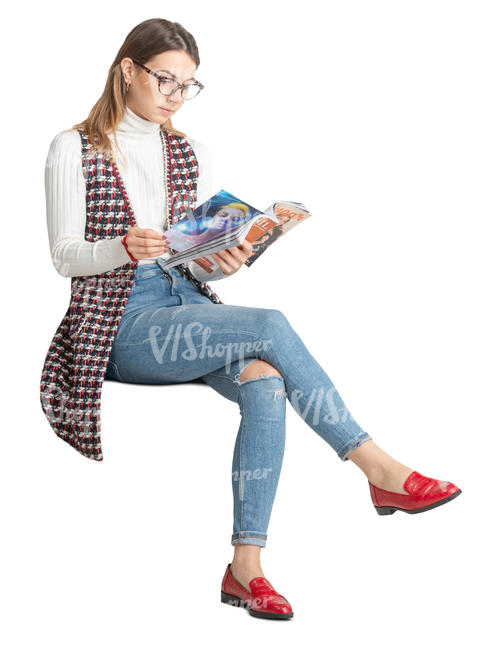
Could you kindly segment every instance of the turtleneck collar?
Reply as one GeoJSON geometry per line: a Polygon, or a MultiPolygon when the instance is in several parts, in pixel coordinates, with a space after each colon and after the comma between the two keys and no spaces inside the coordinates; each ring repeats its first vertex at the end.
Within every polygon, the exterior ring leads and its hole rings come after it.
{"type": "Polygon", "coordinates": [[[126,105],[125,111],[120,121],[117,126],[117,133],[129,135],[145,136],[159,133],[161,124],[147,120],[139,116],[135,113],[126,105]]]}

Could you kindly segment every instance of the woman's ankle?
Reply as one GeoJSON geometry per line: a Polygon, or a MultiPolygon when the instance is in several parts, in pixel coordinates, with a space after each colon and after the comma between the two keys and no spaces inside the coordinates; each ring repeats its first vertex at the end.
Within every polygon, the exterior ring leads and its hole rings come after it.
{"type": "Polygon", "coordinates": [[[235,568],[242,571],[262,570],[259,558],[249,558],[238,556],[234,556],[231,564],[231,568],[235,568]]]}
{"type": "Polygon", "coordinates": [[[235,579],[247,589],[250,589],[249,581],[256,577],[265,577],[260,565],[243,565],[238,563],[234,564],[233,561],[230,566],[231,573],[235,579]]]}
{"type": "Polygon", "coordinates": [[[396,460],[393,464],[376,469],[368,474],[370,474],[369,482],[379,488],[386,490],[403,494],[407,494],[407,491],[403,487],[406,479],[413,470],[407,466],[397,461],[396,460]]]}

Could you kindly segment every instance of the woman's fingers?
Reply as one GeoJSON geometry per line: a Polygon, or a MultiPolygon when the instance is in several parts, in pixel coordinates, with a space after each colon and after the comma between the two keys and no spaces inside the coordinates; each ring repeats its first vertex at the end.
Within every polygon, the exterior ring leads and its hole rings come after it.
{"type": "Polygon", "coordinates": [[[246,240],[245,239],[242,245],[241,245],[222,250],[212,254],[212,255],[218,263],[225,274],[230,275],[239,269],[252,253],[253,249],[251,243],[246,240]]]}
{"type": "Polygon", "coordinates": [[[225,275],[230,275],[237,269],[235,269],[228,264],[218,253],[212,253],[211,255],[219,265],[221,269],[225,275]]]}
{"type": "Polygon", "coordinates": [[[239,267],[249,257],[248,253],[243,252],[240,246],[232,247],[223,250],[219,252],[223,258],[230,263],[234,260],[238,263],[239,267]]]}
{"type": "Polygon", "coordinates": [[[131,234],[135,237],[142,239],[146,239],[161,240],[166,237],[160,232],[150,228],[142,229],[144,228],[135,227],[130,230],[131,234]]]}
{"type": "Polygon", "coordinates": [[[245,239],[240,247],[236,247],[242,250],[246,256],[246,259],[252,255],[253,251],[253,246],[251,242],[246,239],[245,239]]]}
{"type": "Polygon", "coordinates": [[[127,240],[128,248],[137,259],[141,259],[147,257],[152,257],[161,255],[167,251],[167,242],[164,234],[151,228],[140,228],[136,226],[128,229],[127,240]]]}
{"type": "Polygon", "coordinates": [[[128,237],[127,239],[127,243],[132,242],[133,245],[140,249],[146,249],[163,247],[166,245],[163,241],[143,239],[132,239],[128,237]]]}

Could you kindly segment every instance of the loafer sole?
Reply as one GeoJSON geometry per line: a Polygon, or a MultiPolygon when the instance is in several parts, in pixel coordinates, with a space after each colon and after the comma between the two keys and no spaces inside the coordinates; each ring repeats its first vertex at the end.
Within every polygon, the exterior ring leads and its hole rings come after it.
{"type": "Polygon", "coordinates": [[[247,609],[250,615],[261,618],[274,619],[289,619],[293,617],[293,612],[287,613],[261,612],[252,609],[245,600],[240,599],[238,596],[231,595],[221,591],[221,602],[235,606],[239,607],[239,606],[243,607],[247,609]]]}
{"type": "Polygon", "coordinates": [[[458,491],[451,495],[433,503],[423,507],[414,509],[407,509],[397,506],[374,506],[376,510],[379,515],[388,515],[393,514],[396,510],[400,510],[409,514],[414,514],[426,511],[442,505],[450,501],[455,498],[461,494],[461,489],[458,489],[458,491]]]}

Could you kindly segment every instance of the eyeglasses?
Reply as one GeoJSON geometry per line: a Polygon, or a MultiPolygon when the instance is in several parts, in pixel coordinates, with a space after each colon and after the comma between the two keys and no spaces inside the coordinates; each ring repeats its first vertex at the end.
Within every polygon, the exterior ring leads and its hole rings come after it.
{"type": "Polygon", "coordinates": [[[135,63],[158,80],[158,89],[160,93],[166,96],[173,95],[181,87],[181,95],[184,100],[188,100],[193,98],[198,95],[200,91],[204,88],[204,85],[195,80],[193,82],[181,84],[174,79],[160,74],[153,71],[144,65],[133,59],[134,63],[135,63]]]}

